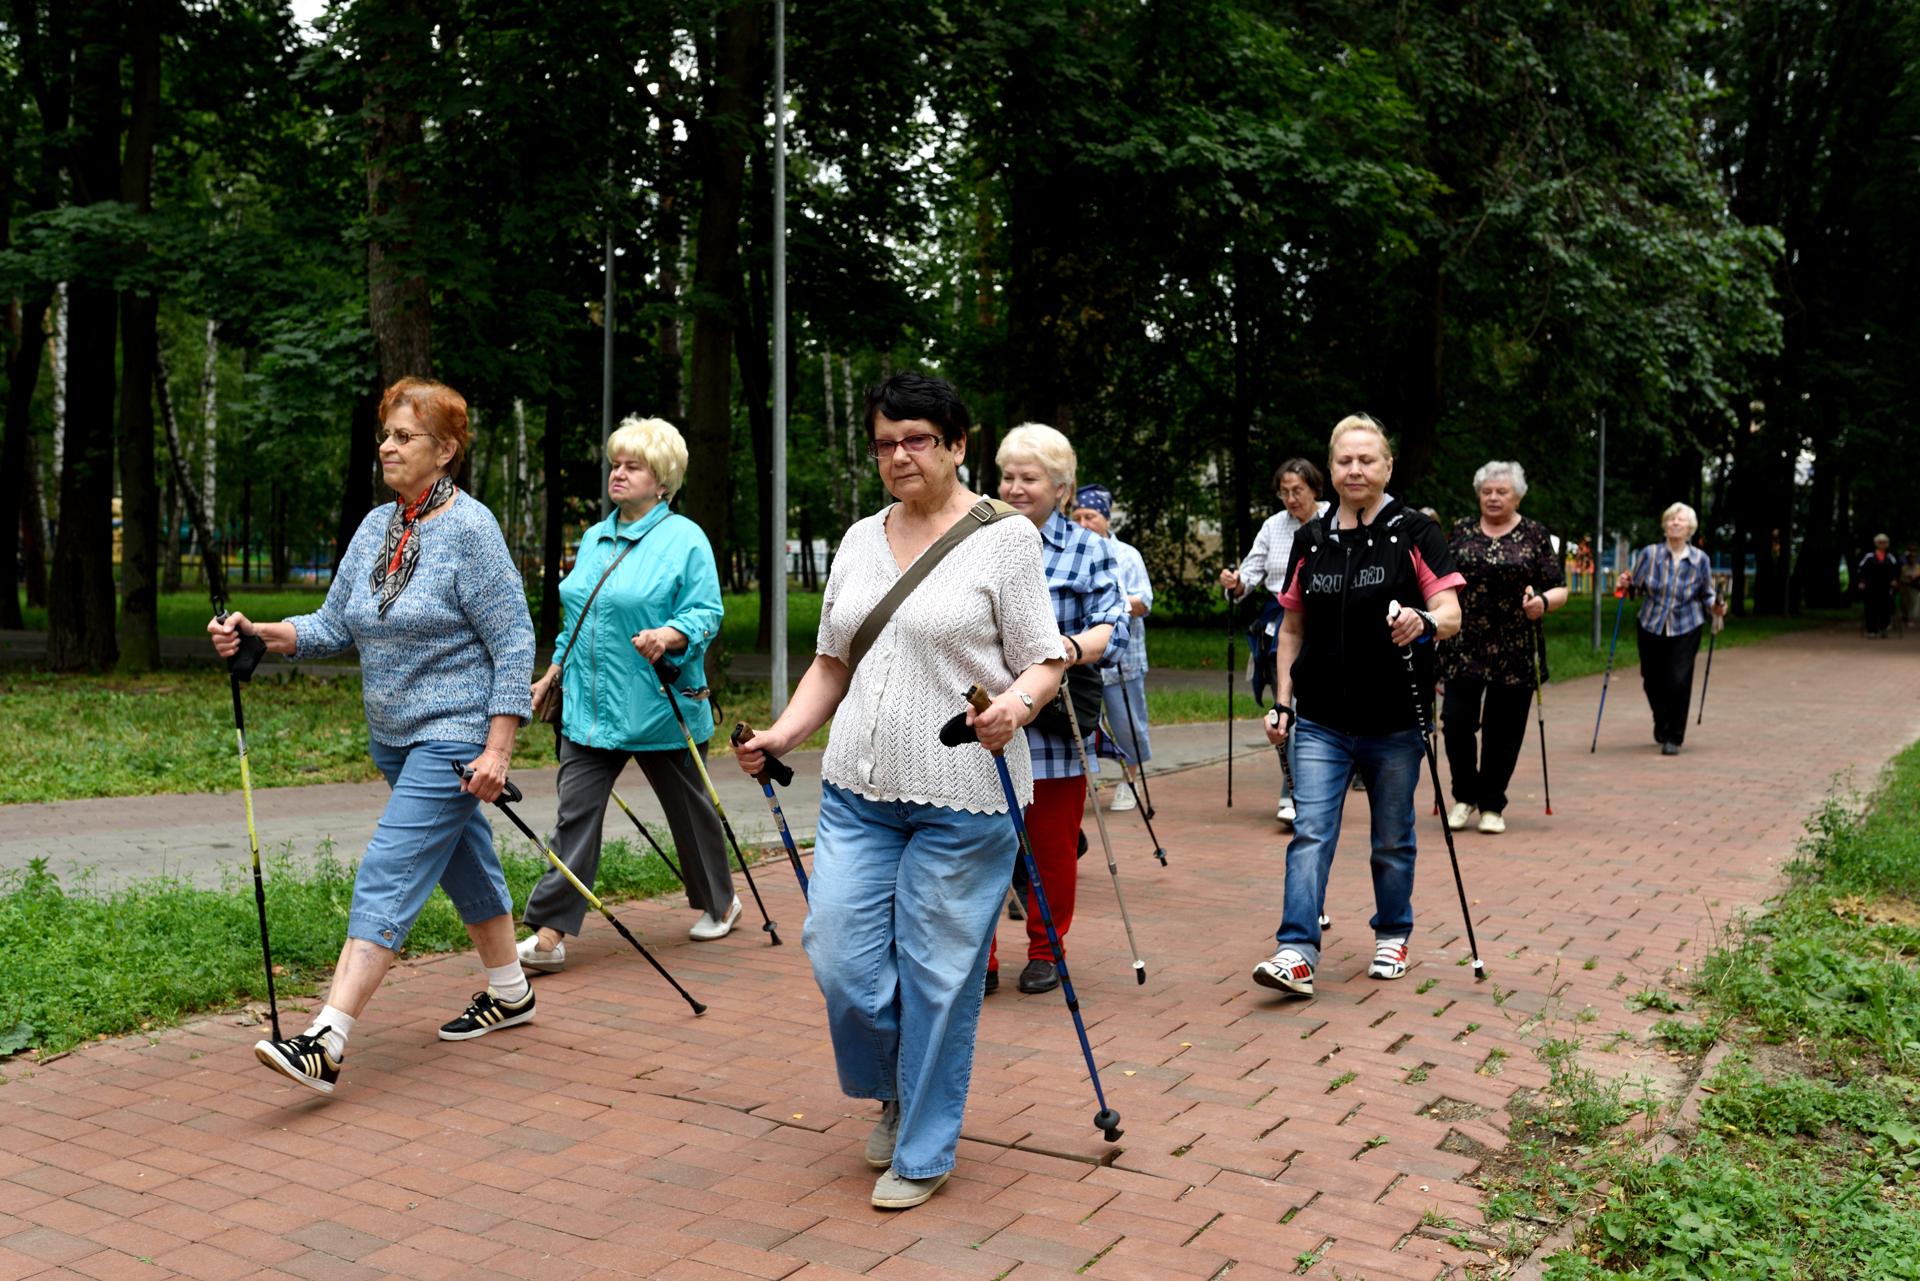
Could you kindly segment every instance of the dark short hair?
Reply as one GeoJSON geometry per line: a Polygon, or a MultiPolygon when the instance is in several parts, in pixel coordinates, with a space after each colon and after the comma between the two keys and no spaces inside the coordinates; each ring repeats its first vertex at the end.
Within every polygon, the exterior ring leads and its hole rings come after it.
{"type": "Polygon", "coordinates": [[[894,422],[924,420],[939,428],[944,445],[950,447],[965,440],[972,426],[970,413],[953,386],[943,379],[915,371],[902,371],[866,388],[865,420],[870,442],[874,439],[876,417],[883,416],[894,422]]]}
{"type": "Polygon", "coordinates": [[[1277,494],[1286,475],[1290,473],[1299,476],[1312,492],[1316,500],[1322,498],[1327,490],[1324,475],[1315,464],[1305,458],[1295,457],[1282,462],[1273,474],[1272,487],[1277,494]]]}

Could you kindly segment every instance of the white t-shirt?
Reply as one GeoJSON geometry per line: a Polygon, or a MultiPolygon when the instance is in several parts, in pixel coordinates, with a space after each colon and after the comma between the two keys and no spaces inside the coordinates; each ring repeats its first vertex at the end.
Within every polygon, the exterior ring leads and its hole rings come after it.
{"type": "MultiPolygon", "coordinates": [[[[1065,657],[1043,573],[1039,534],[1030,521],[1014,515],[978,531],[952,551],[900,605],[864,657],[835,715],[822,765],[823,780],[871,800],[928,804],[977,813],[1006,813],[1006,799],[989,753],[975,743],[948,749],[937,738],[942,725],[965,707],[964,692],[974,683],[996,696],[1033,664],[1065,657]]],[[[846,662],[852,638],[868,614],[901,575],[886,537],[886,522],[897,503],[850,526],[834,560],[823,598],[816,650],[846,662]]],[[[1016,733],[1003,752],[1022,808],[1032,800],[1031,761],[1025,735],[1016,733]]]]}

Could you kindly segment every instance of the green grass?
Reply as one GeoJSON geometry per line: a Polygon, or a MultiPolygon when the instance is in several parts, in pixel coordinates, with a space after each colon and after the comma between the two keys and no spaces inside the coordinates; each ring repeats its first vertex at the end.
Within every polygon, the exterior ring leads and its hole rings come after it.
{"type": "Polygon", "coordinates": [[[1612,1128],[1625,1118],[1623,1086],[1586,1075],[1562,1049],[1549,1062],[1552,1081],[1515,1127],[1515,1157],[1489,1180],[1488,1220],[1515,1225],[1516,1256],[1533,1237],[1517,1230],[1530,1216],[1588,1213],[1577,1247],[1547,1260],[1548,1281],[1617,1281],[1920,1278],[1920,899],[1920,744],[1894,760],[1879,791],[1864,811],[1832,800],[1815,815],[1785,891],[1762,917],[1733,932],[1706,960],[1687,1020],[1665,1019],[1654,1030],[1676,1052],[1701,1054],[1724,1040],[1729,1052],[1703,1092],[1699,1126],[1657,1160],[1612,1128]]]}
{"type": "MultiPolygon", "coordinates": [[[[324,600],[325,590],[307,589],[272,590],[233,586],[228,606],[258,621],[276,621],[292,615],[314,612],[324,600]]],[[[204,591],[195,590],[161,594],[158,603],[158,630],[162,636],[201,636],[212,614],[210,603],[204,591]]],[[[46,630],[47,614],[45,607],[27,607],[22,593],[22,611],[26,631],[46,630]]]]}
{"type": "MultiPolygon", "coordinates": [[[[51,1055],[90,1039],[158,1028],[193,1014],[266,997],[251,877],[233,874],[216,890],[158,877],[105,892],[85,873],[65,885],[38,860],[33,867],[0,873],[0,971],[8,976],[0,995],[0,1055],[30,1047],[51,1055]]],[[[269,926],[281,1003],[311,993],[338,957],[353,889],[354,865],[340,862],[325,845],[311,859],[298,861],[282,849],[267,868],[269,926]]],[[[677,888],[677,881],[658,859],[620,838],[607,842],[595,889],[608,900],[658,895],[677,888]]],[[[436,889],[408,940],[407,955],[464,950],[471,945],[451,903],[436,889]]],[[[547,863],[526,845],[502,841],[502,857],[517,916],[547,863]]],[[[664,831],[655,836],[671,851],[664,831]]]]}

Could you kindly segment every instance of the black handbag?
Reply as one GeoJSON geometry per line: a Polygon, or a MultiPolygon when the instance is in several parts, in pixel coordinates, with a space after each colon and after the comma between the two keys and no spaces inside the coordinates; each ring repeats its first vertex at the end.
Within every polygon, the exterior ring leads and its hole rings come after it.
{"type": "Polygon", "coordinates": [[[1071,742],[1074,738],[1073,725],[1064,702],[1067,697],[1072,699],[1073,713],[1083,734],[1090,734],[1097,727],[1103,706],[1103,684],[1098,668],[1077,664],[1067,670],[1058,694],[1039,711],[1031,723],[1032,727],[1044,734],[1071,742]]]}

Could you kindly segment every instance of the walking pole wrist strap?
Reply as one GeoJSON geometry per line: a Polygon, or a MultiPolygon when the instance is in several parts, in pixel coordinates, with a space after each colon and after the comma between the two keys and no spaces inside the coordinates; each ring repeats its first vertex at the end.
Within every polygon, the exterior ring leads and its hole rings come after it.
{"type": "Polygon", "coordinates": [[[983,498],[930,546],[901,576],[862,621],[849,643],[847,663],[850,682],[854,672],[898,608],[954,548],[978,530],[1016,513],[1016,509],[998,500],[983,498]]]}

